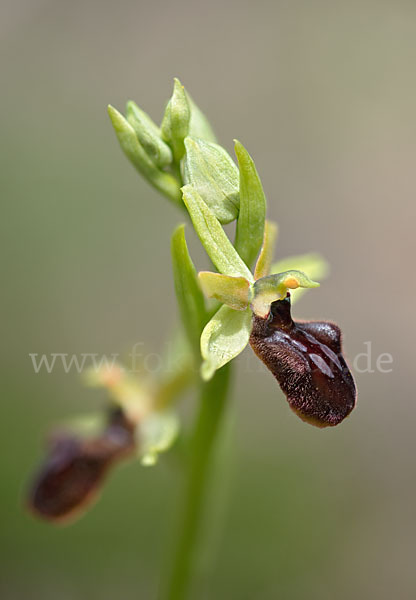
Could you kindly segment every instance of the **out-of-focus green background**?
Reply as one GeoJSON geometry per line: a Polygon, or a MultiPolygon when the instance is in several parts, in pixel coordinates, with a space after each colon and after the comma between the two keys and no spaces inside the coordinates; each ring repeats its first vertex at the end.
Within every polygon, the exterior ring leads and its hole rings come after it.
{"type": "MultiPolygon", "coordinates": [[[[158,353],[175,314],[168,239],[179,214],[141,180],[120,151],[105,111],[108,101],[120,108],[132,97],[157,120],[171,91],[172,76],[179,76],[212,121],[222,142],[232,151],[232,139],[237,136],[254,156],[268,197],[270,217],[280,222],[279,257],[319,249],[332,263],[332,277],[296,305],[295,317],[334,319],[343,327],[346,352],[351,361],[371,343],[373,372],[356,373],[360,402],[351,417],[335,430],[318,430],[301,422],[290,412],[271,375],[261,370],[248,350],[240,357],[233,400],[234,430],[231,466],[226,477],[230,495],[218,541],[214,572],[208,583],[206,599],[409,599],[415,597],[416,407],[414,389],[414,257],[416,118],[416,3],[411,0],[207,2],[175,2],[7,0],[2,4],[0,23],[1,102],[2,292],[2,450],[0,454],[1,532],[1,590],[3,598],[69,599],[154,598],[171,530],[174,502],[181,477],[169,456],[156,468],[145,470],[134,462],[113,474],[98,505],[75,526],[57,529],[34,520],[22,508],[22,498],[31,470],[42,453],[42,437],[55,420],[100,406],[103,396],[83,388],[76,373],[34,373],[29,353],[127,353],[134,342],[144,342],[149,350],[158,353]],[[376,357],[387,352],[393,356],[392,373],[377,372],[376,357]]],[[[204,257],[191,237],[193,253],[200,265],[204,257]]]]}

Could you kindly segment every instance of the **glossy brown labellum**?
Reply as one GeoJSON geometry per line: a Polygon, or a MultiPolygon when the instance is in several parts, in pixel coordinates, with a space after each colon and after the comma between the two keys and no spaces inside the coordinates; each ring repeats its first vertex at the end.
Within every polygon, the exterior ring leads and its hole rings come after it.
{"type": "Polygon", "coordinates": [[[342,354],[340,329],[334,324],[326,322],[294,322],[291,317],[290,295],[286,299],[273,302],[268,316],[264,318],[253,315],[253,327],[250,339],[250,344],[256,354],[265,364],[276,378],[292,409],[304,420],[319,427],[338,425],[353,410],[356,400],[356,390],[353,378],[342,354]]]}
{"type": "Polygon", "coordinates": [[[133,426],[129,423],[120,410],[116,409],[111,413],[108,426],[99,437],[82,439],[68,433],[57,436],[50,446],[48,455],[37,476],[32,486],[29,497],[29,509],[38,516],[51,521],[60,522],[71,520],[80,515],[91,503],[97,496],[109,468],[132,452],[135,446],[133,426]]]}

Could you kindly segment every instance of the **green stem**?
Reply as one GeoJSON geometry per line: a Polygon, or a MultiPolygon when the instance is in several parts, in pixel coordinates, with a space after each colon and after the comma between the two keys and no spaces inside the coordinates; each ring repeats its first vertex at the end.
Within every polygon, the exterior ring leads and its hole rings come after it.
{"type": "Polygon", "coordinates": [[[195,427],[191,440],[188,469],[186,477],[183,501],[181,505],[179,528],[176,534],[173,563],[167,590],[163,590],[162,598],[168,600],[182,600],[186,597],[192,574],[197,541],[204,509],[204,504],[215,442],[217,436],[219,432],[228,394],[231,368],[229,364],[218,371],[210,381],[201,383],[200,405],[195,427]]]}

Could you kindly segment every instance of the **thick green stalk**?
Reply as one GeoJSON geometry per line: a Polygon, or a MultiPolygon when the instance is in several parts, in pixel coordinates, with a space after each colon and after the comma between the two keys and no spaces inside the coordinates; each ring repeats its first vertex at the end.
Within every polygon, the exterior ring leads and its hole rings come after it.
{"type": "Polygon", "coordinates": [[[162,600],[182,600],[186,597],[192,575],[199,533],[204,512],[204,501],[207,496],[206,492],[210,474],[210,470],[217,437],[220,433],[220,429],[228,395],[231,367],[230,363],[218,371],[209,382],[201,382],[200,403],[199,411],[190,444],[188,470],[187,470],[178,529],[176,533],[173,562],[168,582],[167,589],[162,589],[162,600]]]}

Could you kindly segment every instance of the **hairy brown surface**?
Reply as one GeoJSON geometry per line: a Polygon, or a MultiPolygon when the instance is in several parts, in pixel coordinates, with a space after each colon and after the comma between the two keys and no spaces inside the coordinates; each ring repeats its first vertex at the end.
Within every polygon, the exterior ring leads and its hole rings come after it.
{"type": "Polygon", "coordinates": [[[36,515],[48,520],[61,522],[71,520],[81,514],[96,498],[109,469],[117,462],[128,455],[134,448],[135,444],[133,427],[118,409],[111,413],[108,425],[100,436],[83,439],[69,433],[64,433],[56,437],[51,444],[46,458],[31,488],[29,498],[29,507],[36,515]]]}
{"type": "Polygon", "coordinates": [[[264,318],[253,315],[253,327],[250,339],[250,344],[256,354],[275,376],[291,407],[303,420],[320,427],[337,425],[352,411],[356,400],[356,390],[353,378],[342,354],[341,332],[337,325],[327,322],[294,322],[291,317],[290,296],[285,299],[273,302],[268,317],[264,318]]]}

